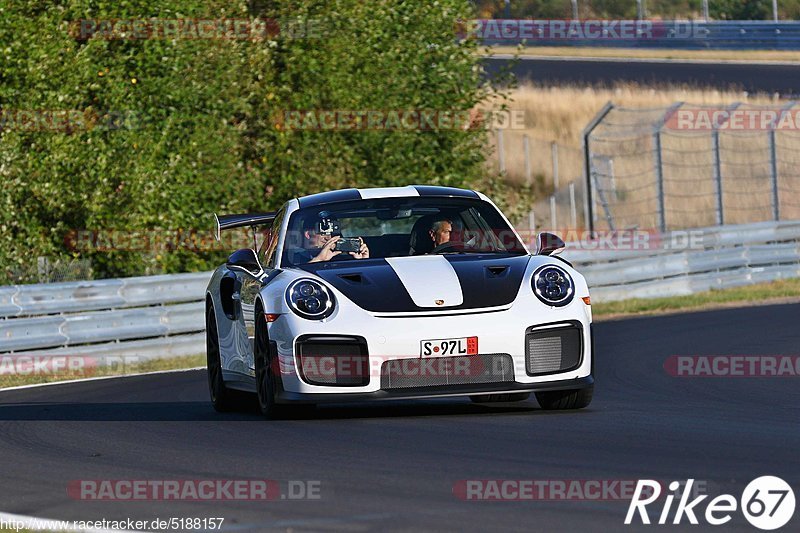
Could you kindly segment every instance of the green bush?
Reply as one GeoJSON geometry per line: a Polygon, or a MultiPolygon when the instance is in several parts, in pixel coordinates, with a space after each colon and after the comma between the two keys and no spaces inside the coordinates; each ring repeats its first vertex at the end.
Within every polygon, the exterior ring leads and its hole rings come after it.
{"type": "Polygon", "coordinates": [[[491,88],[483,85],[474,52],[477,42],[455,40],[455,21],[473,17],[471,3],[458,0],[407,3],[347,0],[278,2],[203,0],[22,0],[0,6],[0,108],[7,114],[22,110],[78,110],[101,118],[101,124],[122,116],[124,128],[79,128],[69,131],[33,131],[7,126],[0,133],[0,282],[8,282],[16,271],[43,255],[56,260],[90,256],[98,277],[206,269],[220,261],[222,254],[190,251],[110,252],[73,251],[64,243],[71,230],[211,230],[213,212],[239,212],[274,209],[290,197],[332,188],[401,185],[412,183],[482,186],[492,181],[484,176],[486,133],[478,128],[465,131],[290,131],[276,127],[275,117],[285,110],[343,109],[348,110],[431,109],[465,111],[484,99],[491,88]],[[268,40],[197,40],[175,39],[114,40],[76,37],[74,24],[81,19],[151,18],[173,19],[267,18],[282,21],[315,21],[321,24],[317,37],[293,38],[284,32],[268,40]]]}

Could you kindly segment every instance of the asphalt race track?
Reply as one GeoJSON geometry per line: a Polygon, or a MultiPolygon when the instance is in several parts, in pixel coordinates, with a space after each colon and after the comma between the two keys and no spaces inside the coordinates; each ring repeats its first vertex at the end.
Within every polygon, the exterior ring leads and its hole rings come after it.
{"type": "MultiPolygon", "coordinates": [[[[662,365],[669,355],[797,355],[800,344],[800,304],[744,308],[606,322],[596,324],[597,388],[593,405],[582,412],[541,412],[535,401],[491,407],[471,404],[466,400],[442,400],[325,407],[301,420],[265,421],[253,413],[217,415],[208,404],[204,370],[0,392],[0,447],[4,481],[0,486],[1,512],[72,520],[189,517],[225,517],[223,531],[446,530],[582,531],[671,530],[675,527],[624,527],[627,501],[463,501],[453,495],[454,483],[467,479],[626,480],[649,478],[667,480],[703,479],[710,493],[728,492],[738,498],[748,481],[763,475],[778,475],[797,489],[800,485],[800,378],[679,378],[668,376],[662,365]],[[319,480],[319,500],[253,502],[83,501],[67,496],[68,482],[83,479],[238,479],[319,480]]],[[[755,531],[738,512],[725,527],[696,526],[690,529],[755,531]]],[[[797,531],[798,512],[785,529],[797,531]]],[[[661,506],[650,513],[657,520],[661,506]]]]}
{"type": "MultiPolygon", "coordinates": [[[[785,98],[797,98],[800,93],[800,66],[789,64],[771,64],[669,61],[576,59],[552,58],[521,59],[513,66],[512,71],[520,82],[529,81],[546,86],[570,84],[576,85],[609,86],[619,83],[634,82],[644,85],[664,86],[669,85],[684,85],[722,89],[731,89],[772,94],[778,93],[785,98]]],[[[508,65],[509,60],[501,58],[484,59],[489,74],[493,75],[508,65]]]]}

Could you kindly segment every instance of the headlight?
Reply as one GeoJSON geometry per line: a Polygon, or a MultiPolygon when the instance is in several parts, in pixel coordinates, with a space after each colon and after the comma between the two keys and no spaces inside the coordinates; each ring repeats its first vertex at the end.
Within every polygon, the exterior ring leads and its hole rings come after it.
{"type": "Polygon", "coordinates": [[[330,316],[334,309],[335,305],[335,300],[333,295],[328,288],[318,282],[308,279],[299,279],[291,283],[286,290],[286,298],[287,302],[295,314],[307,319],[314,320],[320,320],[330,316]]]}
{"type": "Polygon", "coordinates": [[[567,305],[572,301],[575,292],[574,287],[574,283],[570,275],[563,268],[553,265],[548,264],[540,267],[534,272],[532,282],[533,289],[537,297],[544,303],[551,306],[559,307],[567,305]]]}

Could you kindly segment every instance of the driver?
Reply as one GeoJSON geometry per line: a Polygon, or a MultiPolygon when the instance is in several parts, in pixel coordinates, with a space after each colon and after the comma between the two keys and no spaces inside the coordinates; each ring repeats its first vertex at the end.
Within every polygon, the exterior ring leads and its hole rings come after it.
{"type": "Polygon", "coordinates": [[[429,230],[429,234],[433,242],[434,248],[446,243],[450,242],[453,225],[452,220],[445,218],[439,218],[433,222],[429,230]]]}
{"type": "MultiPolygon", "coordinates": [[[[338,220],[330,215],[317,220],[305,219],[302,233],[303,239],[303,250],[297,254],[296,261],[309,263],[327,261],[344,252],[335,250],[336,242],[342,239],[338,220]]],[[[360,251],[349,253],[353,258],[360,259],[369,258],[369,250],[363,239],[359,238],[361,242],[360,251]]]]}

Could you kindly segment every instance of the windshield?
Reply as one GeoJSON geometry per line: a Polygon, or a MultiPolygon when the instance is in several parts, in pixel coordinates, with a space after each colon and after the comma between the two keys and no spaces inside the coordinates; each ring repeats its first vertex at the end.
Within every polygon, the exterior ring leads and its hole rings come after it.
{"type": "Polygon", "coordinates": [[[514,232],[493,205],[477,198],[402,197],[360,200],[311,207],[295,211],[289,220],[282,261],[284,267],[322,261],[346,261],[434,254],[526,254],[526,250],[514,232]]]}

